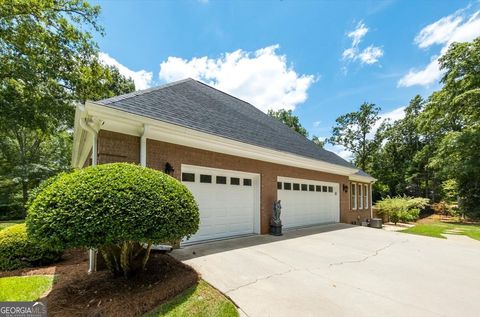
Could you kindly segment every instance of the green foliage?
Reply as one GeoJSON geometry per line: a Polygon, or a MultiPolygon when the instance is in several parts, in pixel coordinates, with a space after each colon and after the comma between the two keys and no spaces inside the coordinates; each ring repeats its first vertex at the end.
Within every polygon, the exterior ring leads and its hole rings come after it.
{"type": "Polygon", "coordinates": [[[268,110],[268,115],[274,118],[283,123],[289,127],[293,130],[302,135],[305,137],[308,137],[308,132],[301,124],[299,120],[298,116],[293,115],[293,114],[292,110],[289,110],[281,109],[277,111],[272,110],[268,110]]]}
{"type": "Polygon", "coordinates": [[[327,140],[324,139],[322,140],[317,136],[314,135],[312,138],[312,142],[316,144],[318,146],[322,148],[324,147],[327,140]]]}
{"type": "Polygon", "coordinates": [[[425,104],[424,100],[418,95],[413,98],[405,109],[405,118],[392,122],[384,122],[376,134],[375,139],[377,146],[372,154],[372,164],[369,171],[372,175],[378,179],[378,183],[375,189],[382,189],[379,193],[381,197],[401,195],[410,195],[415,196],[428,195],[434,184],[434,176],[432,176],[427,167],[428,157],[429,150],[424,150],[429,143],[427,138],[419,132],[419,116],[423,109],[425,104]]]}
{"type": "Polygon", "coordinates": [[[455,180],[458,187],[459,204],[461,209],[470,216],[480,216],[480,158],[480,102],[480,70],[478,66],[480,62],[480,37],[469,43],[454,43],[440,59],[440,66],[446,72],[441,82],[445,85],[440,91],[433,93],[421,118],[424,123],[421,127],[434,137],[436,146],[429,162],[429,167],[437,171],[442,180],[455,180]]]}
{"type": "Polygon", "coordinates": [[[457,223],[437,222],[432,222],[434,223],[418,224],[411,228],[401,231],[407,233],[428,236],[445,239],[444,234],[451,234],[464,235],[471,238],[476,240],[480,240],[480,225],[476,224],[461,224],[457,223]]]}
{"type": "Polygon", "coordinates": [[[336,119],[336,126],[333,127],[333,134],[329,141],[331,144],[340,145],[352,153],[354,157],[354,163],[361,169],[366,171],[369,163],[375,142],[367,137],[372,130],[373,127],[380,117],[378,115],[380,108],[373,104],[369,103],[363,103],[360,107],[359,111],[349,113],[341,116],[336,119]]]}
{"type": "Polygon", "coordinates": [[[118,69],[100,64],[97,46],[90,31],[102,33],[102,28],[96,23],[101,9],[83,0],[52,1],[48,0],[9,0],[0,2],[0,120],[2,124],[0,128],[0,218],[24,216],[24,206],[27,201],[30,190],[38,185],[40,181],[69,168],[72,138],[71,131],[73,124],[74,102],[83,102],[88,99],[100,99],[135,90],[133,81],[120,75],[118,69]]]}
{"type": "Polygon", "coordinates": [[[0,231],[0,270],[10,270],[25,267],[44,265],[52,263],[60,259],[62,251],[59,247],[54,245],[46,246],[31,240],[27,233],[25,224],[19,224],[10,226],[0,231]]]}
{"type": "Polygon", "coordinates": [[[35,301],[47,291],[51,288],[54,280],[54,276],[36,275],[31,276],[17,276],[0,278],[0,301],[35,301]]]}
{"type": "Polygon", "coordinates": [[[424,208],[429,202],[429,199],[418,197],[412,198],[414,197],[400,196],[396,197],[388,197],[381,200],[376,203],[375,206],[378,215],[382,216],[387,216],[389,220],[395,223],[399,222],[409,222],[417,220],[419,216],[420,210],[424,208]]]}
{"type": "Polygon", "coordinates": [[[198,207],[191,192],[179,181],[161,172],[131,164],[117,163],[90,167],[59,176],[34,197],[29,204],[27,223],[29,232],[36,241],[51,246],[60,246],[64,248],[79,247],[100,248],[114,274],[129,274],[137,269],[137,257],[143,255],[141,266],[144,267],[152,244],[157,244],[168,241],[176,241],[193,234],[198,230],[199,220],[198,207]],[[148,244],[148,248],[144,250],[140,244],[148,244]]]}
{"type": "Polygon", "coordinates": [[[0,231],[8,227],[18,224],[23,223],[23,220],[10,220],[8,221],[0,221],[0,231]]]}
{"type": "Polygon", "coordinates": [[[158,316],[171,317],[181,317],[185,316],[196,317],[237,317],[239,314],[234,304],[229,300],[224,295],[204,281],[202,279],[197,285],[187,290],[173,300],[162,305],[158,308],[151,312],[147,313],[144,317],[154,317],[158,316]]]}

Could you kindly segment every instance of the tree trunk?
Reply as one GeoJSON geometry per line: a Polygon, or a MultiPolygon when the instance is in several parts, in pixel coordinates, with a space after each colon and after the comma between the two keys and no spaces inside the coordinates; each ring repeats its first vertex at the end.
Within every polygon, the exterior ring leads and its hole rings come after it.
{"type": "Polygon", "coordinates": [[[145,247],[137,241],[125,241],[118,244],[109,245],[101,248],[101,252],[105,260],[107,268],[111,271],[114,276],[123,276],[127,278],[140,271],[144,270],[150,254],[152,244],[150,243],[145,247]]]}

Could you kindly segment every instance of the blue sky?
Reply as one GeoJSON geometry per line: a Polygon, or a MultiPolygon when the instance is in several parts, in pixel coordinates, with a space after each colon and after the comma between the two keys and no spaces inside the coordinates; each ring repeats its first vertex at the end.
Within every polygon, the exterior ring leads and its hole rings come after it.
{"type": "MultiPolygon", "coordinates": [[[[103,8],[100,22],[105,28],[105,37],[96,36],[105,63],[117,65],[124,74],[135,79],[138,88],[144,88],[187,77],[194,77],[250,102],[262,110],[284,108],[293,109],[310,133],[322,137],[328,137],[336,117],[356,109],[365,101],[380,105],[385,118],[401,118],[402,108],[416,94],[427,96],[439,87],[438,79],[441,75],[436,60],[452,41],[470,41],[480,34],[480,5],[477,1],[274,1],[96,1],[103,8]]],[[[331,148],[344,157],[349,155],[340,148],[331,148]]]]}

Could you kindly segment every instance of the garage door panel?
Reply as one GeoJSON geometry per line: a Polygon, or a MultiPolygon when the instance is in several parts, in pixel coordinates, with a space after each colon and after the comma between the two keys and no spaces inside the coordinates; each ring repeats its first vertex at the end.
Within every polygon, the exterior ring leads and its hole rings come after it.
{"type": "Polygon", "coordinates": [[[282,222],[285,228],[304,226],[316,224],[338,222],[339,220],[339,185],[336,183],[323,182],[301,179],[297,179],[282,177],[278,177],[278,181],[282,183],[282,188],[277,191],[277,198],[282,201],[282,222]],[[301,189],[303,185],[307,185],[308,191],[297,190],[293,190],[293,184],[300,184],[301,189]],[[291,183],[292,190],[285,190],[284,183],[291,183]],[[310,191],[312,185],[316,191],[310,191]]]}
{"type": "Polygon", "coordinates": [[[193,194],[199,206],[200,218],[199,231],[188,240],[188,242],[194,242],[204,240],[215,239],[238,235],[255,233],[255,217],[259,217],[260,207],[256,197],[260,195],[255,192],[259,190],[259,175],[243,173],[234,171],[182,165],[182,173],[188,173],[195,174],[195,181],[183,181],[193,194]],[[211,176],[211,183],[200,183],[200,174],[211,176]],[[231,178],[239,179],[239,185],[231,184],[231,178]],[[251,186],[244,185],[244,179],[251,179],[251,186]],[[217,183],[217,176],[219,176],[219,182],[225,182],[226,184],[217,183]]]}

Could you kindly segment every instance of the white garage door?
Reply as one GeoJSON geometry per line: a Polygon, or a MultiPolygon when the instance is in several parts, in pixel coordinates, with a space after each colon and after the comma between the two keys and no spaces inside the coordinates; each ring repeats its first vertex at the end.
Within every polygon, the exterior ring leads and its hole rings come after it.
{"type": "Polygon", "coordinates": [[[188,243],[201,241],[255,233],[259,233],[259,217],[260,205],[259,182],[260,178],[258,174],[245,173],[236,171],[217,169],[186,165],[182,165],[182,181],[192,192],[199,206],[200,214],[200,223],[198,232],[188,240],[182,243],[188,243]]]}
{"type": "Polygon", "coordinates": [[[339,214],[340,210],[339,199],[339,184],[335,183],[323,182],[301,179],[278,177],[277,190],[277,198],[281,200],[282,210],[281,216],[282,222],[285,228],[297,227],[318,224],[339,222],[339,214]]]}

